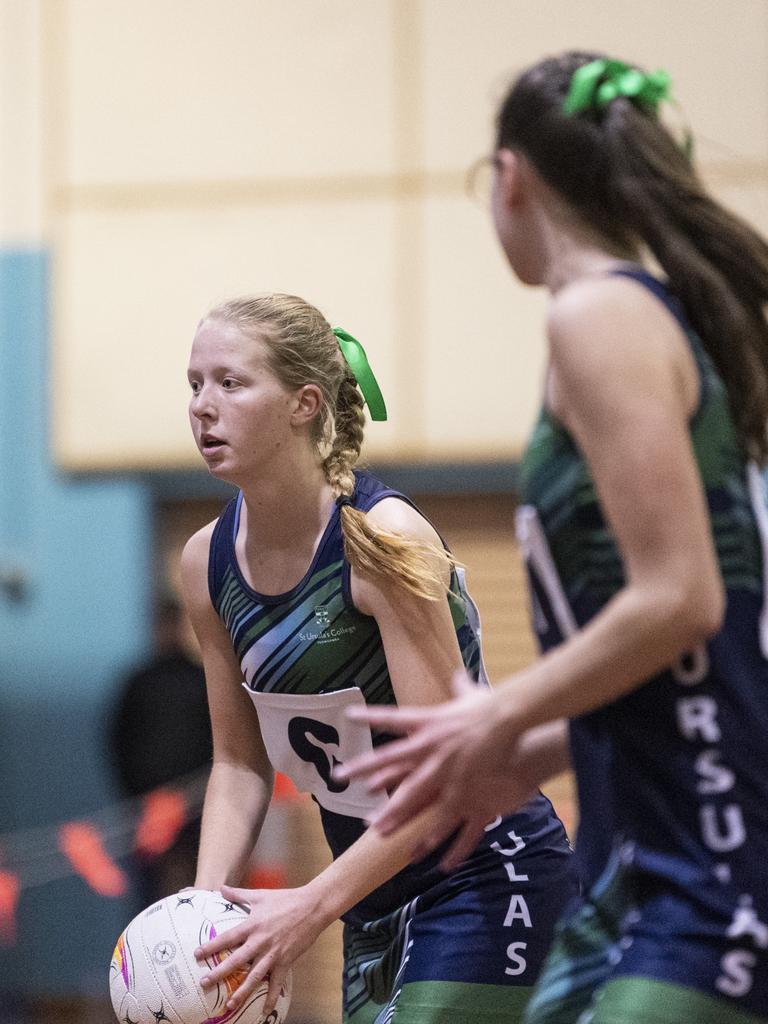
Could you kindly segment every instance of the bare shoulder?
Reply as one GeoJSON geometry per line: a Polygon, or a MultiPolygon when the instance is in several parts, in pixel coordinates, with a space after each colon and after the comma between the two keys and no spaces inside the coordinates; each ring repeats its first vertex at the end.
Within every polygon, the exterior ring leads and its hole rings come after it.
{"type": "Polygon", "coordinates": [[[632,278],[620,274],[579,279],[564,287],[552,297],[548,311],[547,328],[550,341],[557,353],[566,357],[571,346],[582,346],[585,340],[592,341],[595,349],[607,348],[606,355],[620,353],[637,338],[642,338],[646,347],[663,347],[672,339],[678,342],[683,340],[682,331],[677,321],[663,303],[644,286],[632,278]]]}
{"type": "MultiPolygon", "coordinates": [[[[424,553],[434,560],[434,567],[445,577],[446,586],[450,578],[450,566],[442,541],[433,526],[415,509],[400,498],[388,497],[376,504],[367,514],[369,521],[375,528],[425,545],[424,553]]],[[[413,596],[394,580],[380,576],[370,576],[359,573],[353,567],[351,573],[351,584],[354,603],[359,610],[380,620],[394,608],[399,615],[407,614],[406,609],[434,603],[413,596]]]]}
{"type": "Polygon", "coordinates": [[[679,323],[663,303],[645,287],[629,276],[607,275],[573,282],[559,291],[551,301],[547,324],[556,393],[564,388],[584,397],[593,392],[597,381],[602,391],[634,387],[641,379],[667,382],[690,412],[695,405],[698,393],[698,379],[692,353],[679,323]]]}
{"type": "Polygon", "coordinates": [[[185,600],[191,613],[203,606],[211,604],[208,594],[208,563],[211,540],[217,520],[214,520],[193,534],[185,545],[181,558],[181,576],[185,600]]]}
{"type": "Polygon", "coordinates": [[[367,514],[369,521],[377,528],[383,531],[395,533],[412,539],[421,541],[442,547],[442,543],[435,529],[422,514],[405,501],[395,497],[387,497],[378,502],[367,514]]]}

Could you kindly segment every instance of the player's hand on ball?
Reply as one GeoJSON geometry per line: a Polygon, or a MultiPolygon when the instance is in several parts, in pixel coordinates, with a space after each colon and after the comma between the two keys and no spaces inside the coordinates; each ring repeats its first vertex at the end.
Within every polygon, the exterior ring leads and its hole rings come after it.
{"type": "Polygon", "coordinates": [[[306,888],[271,890],[255,890],[221,886],[220,891],[225,899],[250,908],[247,920],[194,950],[198,961],[209,960],[224,950],[231,950],[224,960],[201,979],[201,985],[207,989],[228,976],[234,976],[240,983],[227,1003],[228,1009],[236,1009],[252,994],[263,980],[268,979],[268,991],[262,1012],[267,1016],[274,1008],[293,962],[312,944],[328,922],[320,923],[313,921],[306,888]]]}

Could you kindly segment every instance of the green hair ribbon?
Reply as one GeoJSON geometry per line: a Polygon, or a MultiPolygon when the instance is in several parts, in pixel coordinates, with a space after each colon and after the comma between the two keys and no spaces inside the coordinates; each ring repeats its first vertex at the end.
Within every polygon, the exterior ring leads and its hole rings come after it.
{"type": "Polygon", "coordinates": [[[566,114],[576,114],[588,109],[601,110],[618,97],[624,97],[640,107],[655,113],[663,100],[670,100],[671,76],[664,70],[646,73],[621,61],[600,59],[591,62],[577,69],[572,76],[569,91],[564,100],[563,109],[566,114]]]}
{"type": "Polygon", "coordinates": [[[359,341],[347,332],[340,328],[333,328],[333,333],[336,337],[343,356],[357,382],[359,388],[368,407],[372,421],[387,421],[387,412],[385,402],[381,390],[369,364],[364,348],[359,341]]]}

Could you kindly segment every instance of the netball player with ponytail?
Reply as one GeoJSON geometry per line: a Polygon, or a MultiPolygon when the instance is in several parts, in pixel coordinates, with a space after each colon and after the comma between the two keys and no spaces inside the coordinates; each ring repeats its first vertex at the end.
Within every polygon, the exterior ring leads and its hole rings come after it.
{"type": "Polygon", "coordinates": [[[363,437],[365,401],[374,420],[386,418],[383,400],[360,343],[342,330],[333,330],[315,308],[293,296],[269,295],[232,301],[212,310],[198,326],[189,363],[190,416],[195,439],[211,473],[240,489],[219,518],[187,542],[182,565],[185,600],[202,649],[213,729],[214,760],[204,808],[196,885],[250,906],[249,920],[203,948],[205,956],[230,946],[234,950],[210,975],[210,982],[243,971],[232,1005],[238,1008],[265,976],[270,975],[269,1013],[289,966],[333,920],[344,918],[344,1014],[348,1021],[457,1022],[518,1021],[552,937],[553,923],[578,888],[563,828],[545,797],[535,794],[515,815],[491,822],[460,870],[450,875],[439,868],[439,850],[410,865],[414,845],[434,817],[429,810],[399,836],[384,839],[366,823],[387,801],[360,783],[336,782],[331,769],[373,749],[370,727],[349,721],[347,710],[380,704],[437,705],[451,696],[451,676],[462,667],[475,681],[484,682],[476,611],[437,532],[406,498],[355,467],[363,437]],[[238,888],[271,795],[273,768],[284,772],[316,800],[334,862],[306,885],[295,889],[251,891],[238,888]]]}
{"type": "Polygon", "coordinates": [[[522,463],[519,534],[529,568],[534,619],[544,653],[540,661],[489,691],[468,690],[439,709],[368,710],[357,718],[405,736],[347,766],[347,778],[402,784],[376,822],[388,838],[426,807],[440,812],[425,842],[434,846],[464,823],[444,863],[465,857],[490,812],[513,810],[522,790],[562,767],[569,751],[578,781],[581,819],[576,851],[591,891],[584,908],[565,918],[526,1020],[586,1024],[757,1024],[768,1020],[768,525],[761,474],[768,449],[768,244],[709,195],[695,172],[691,143],[664,126],[670,78],[592,54],[570,53],[540,62],[521,75],[500,107],[493,158],[492,214],[500,243],[517,278],[551,293],[547,329],[549,352],[541,412],[522,463]]]}

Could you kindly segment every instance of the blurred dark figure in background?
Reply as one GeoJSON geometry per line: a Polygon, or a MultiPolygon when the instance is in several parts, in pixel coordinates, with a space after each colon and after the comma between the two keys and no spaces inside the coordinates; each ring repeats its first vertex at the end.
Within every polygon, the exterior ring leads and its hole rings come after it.
{"type": "MultiPolygon", "coordinates": [[[[184,618],[180,604],[174,597],[165,596],[155,606],[153,626],[153,653],[147,662],[138,666],[122,681],[109,732],[110,754],[123,796],[141,796],[161,786],[170,785],[196,771],[203,773],[210,765],[212,754],[211,732],[203,669],[190,657],[184,641],[184,618]]],[[[144,906],[193,883],[199,836],[199,815],[182,827],[174,844],[163,854],[153,857],[137,856],[136,864],[141,881],[144,906]]]]}

